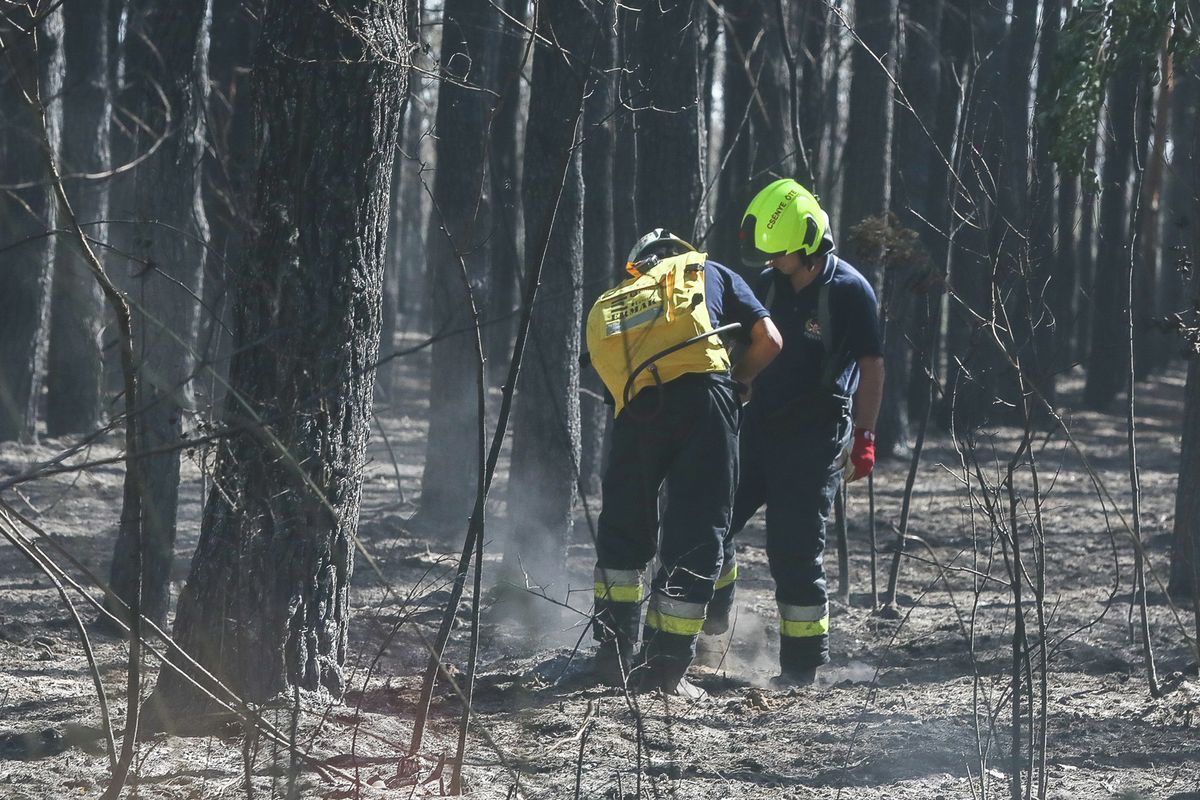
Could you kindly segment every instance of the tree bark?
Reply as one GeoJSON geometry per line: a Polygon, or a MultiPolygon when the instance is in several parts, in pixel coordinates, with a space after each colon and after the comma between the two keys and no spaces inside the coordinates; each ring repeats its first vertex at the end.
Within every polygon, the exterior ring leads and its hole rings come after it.
{"type": "Polygon", "coordinates": [[[996,177],[1004,165],[999,117],[1002,112],[1004,88],[1002,68],[1004,49],[1005,9],[958,0],[954,3],[967,22],[966,35],[970,35],[973,47],[968,56],[967,85],[958,172],[962,182],[955,196],[959,206],[955,211],[968,221],[959,229],[950,286],[970,311],[952,301],[948,324],[948,401],[953,401],[954,423],[961,430],[981,426],[993,418],[998,387],[998,372],[1002,369],[988,324],[977,321],[976,314],[989,321],[993,315],[993,287],[998,279],[989,236],[997,217],[996,177]]]}
{"type": "MultiPolygon", "coordinates": [[[[245,699],[258,702],[294,689],[343,693],[353,539],[357,524],[380,325],[383,262],[389,216],[389,184],[407,72],[407,35],[399,1],[345,0],[328,4],[269,1],[255,68],[265,146],[258,171],[255,213],[258,232],[238,273],[234,355],[224,417],[245,432],[223,443],[204,513],[201,537],[178,608],[173,636],[191,655],[245,699]]],[[[163,671],[157,691],[169,708],[191,710],[206,705],[171,671],[163,671]]]]}
{"type": "Polygon", "coordinates": [[[637,177],[636,196],[638,223],[649,228],[663,227],[689,241],[694,237],[701,208],[704,174],[705,122],[702,118],[702,71],[699,58],[705,20],[704,5],[700,0],[642,0],[636,23],[638,43],[633,102],[637,111],[637,177]]]}
{"type": "MultiPolygon", "coordinates": [[[[195,406],[192,386],[201,288],[208,231],[202,196],[201,162],[204,154],[208,88],[207,67],[211,0],[186,0],[167,9],[152,0],[130,0],[126,57],[130,88],[126,94],[131,110],[152,132],[141,136],[140,146],[145,149],[162,136],[160,147],[137,167],[135,178],[132,275],[129,296],[133,308],[134,348],[139,380],[139,451],[145,453],[126,474],[126,503],[111,565],[110,584],[115,595],[129,605],[140,588],[142,613],[149,619],[163,623],[168,612],[176,530],[180,457],[176,447],[184,443],[184,418],[195,406]],[[129,499],[134,481],[142,482],[142,502],[131,513],[129,499]],[[134,549],[142,550],[142,575],[136,574],[134,549]]],[[[110,611],[121,615],[122,607],[109,600],[110,611]]]]}
{"type": "Polygon", "coordinates": [[[500,96],[496,99],[491,118],[490,175],[493,189],[495,216],[484,335],[485,353],[488,357],[489,375],[494,383],[501,383],[506,373],[516,327],[513,311],[517,304],[521,257],[522,208],[521,203],[521,143],[518,136],[521,110],[521,69],[528,38],[522,26],[527,24],[528,0],[504,0],[504,15],[497,14],[496,26],[499,30],[493,88],[500,96]]]}
{"type": "Polygon", "coordinates": [[[583,219],[584,197],[580,149],[574,149],[560,197],[557,186],[563,155],[578,143],[577,109],[592,68],[601,8],[583,0],[552,0],[542,5],[537,30],[556,47],[539,46],[535,52],[528,124],[526,128],[524,198],[526,252],[537,251],[552,204],[558,201],[530,331],[526,364],[519,377],[514,414],[508,512],[513,535],[505,557],[511,567],[517,562],[540,585],[558,576],[562,568],[580,459],[579,341],[582,307],[583,219]]]}
{"type": "Polygon", "coordinates": [[[1140,70],[1127,67],[1116,72],[1111,81],[1107,105],[1111,121],[1111,136],[1107,138],[1101,185],[1099,231],[1100,240],[1094,280],[1090,343],[1083,403],[1089,408],[1102,410],[1110,406],[1127,381],[1123,371],[1111,368],[1114,363],[1121,363],[1128,345],[1126,337],[1128,309],[1122,299],[1126,282],[1124,278],[1130,259],[1130,197],[1129,184],[1135,141],[1135,102],[1140,81],[1140,70]]]}
{"type": "MultiPolygon", "coordinates": [[[[102,290],[75,247],[63,246],[56,249],[47,376],[46,423],[48,436],[90,432],[100,424],[104,410],[102,341],[105,312],[102,290]]],[[[109,131],[112,108],[112,89],[109,76],[108,26],[109,0],[96,0],[91,3],[64,6],[65,19],[64,48],[66,74],[63,107],[62,167],[66,174],[98,174],[110,169],[109,131]]],[[[72,200],[78,219],[88,224],[108,217],[108,179],[78,182],[72,200]]],[[[107,225],[88,225],[87,232],[96,239],[105,240],[107,225]]]]}
{"type": "MultiPolygon", "coordinates": [[[[725,67],[723,83],[723,120],[722,151],[719,155],[718,198],[711,232],[707,240],[708,251],[717,261],[741,268],[738,246],[738,233],[742,216],[754,190],[766,185],[766,180],[752,186],[750,173],[752,156],[751,104],[755,102],[754,87],[762,57],[752,59],[756,34],[761,31],[761,0],[730,0],[724,4],[725,17],[728,21],[725,33],[725,67]]],[[[779,117],[776,124],[784,124],[784,117],[779,117]]]]}
{"type": "MultiPolygon", "coordinates": [[[[1175,505],[1174,531],[1168,590],[1173,597],[1192,597],[1194,609],[1200,612],[1200,507],[1200,353],[1196,352],[1200,343],[1192,342],[1185,386],[1180,459],[1175,505]]],[[[1200,176],[1200,135],[1196,130],[1197,80],[1189,71],[1180,70],[1180,83],[1177,90],[1178,107],[1173,126],[1172,184],[1169,196],[1175,205],[1168,207],[1168,214],[1176,219],[1167,244],[1174,245],[1175,258],[1186,258],[1188,253],[1200,253],[1200,229],[1195,222],[1200,206],[1194,193],[1195,179],[1200,176]]],[[[1193,324],[1200,324],[1200,279],[1193,270],[1188,291],[1181,293],[1188,299],[1179,310],[1189,315],[1193,324]]],[[[1200,613],[1195,626],[1200,635],[1200,613]]]]}
{"type": "Polygon", "coordinates": [[[904,334],[912,304],[911,287],[902,277],[884,275],[882,245],[852,245],[847,231],[865,219],[889,213],[892,203],[892,159],[894,122],[892,73],[895,69],[898,44],[897,0],[857,0],[854,6],[854,28],[860,40],[853,45],[851,60],[852,72],[845,156],[845,175],[841,217],[835,223],[842,233],[841,246],[848,259],[873,283],[879,299],[884,332],[884,358],[887,375],[877,429],[877,452],[881,456],[894,455],[908,446],[907,392],[909,347],[904,334]]]}
{"type": "Polygon", "coordinates": [[[0,258],[0,441],[36,442],[38,409],[44,378],[49,336],[51,290],[58,237],[46,234],[56,228],[57,208],[45,167],[44,146],[59,151],[62,125],[63,47],[63,16],[61,6],[35,25],[27,6],[15,6],[0,15],[0,33],[8,79],[0,82],[0,162],[4,183],[29,186],[0,193],[0,240],[9,246],[0,258]],[[40,111],[31,107],[22,93],[28,93],[45,105],[46,142],[42,142],[40,111]]]}
{"type": "MultiPolygon", "coordinates": [[[[599,37],[594,68],[599,74],[589,95],[585,111],[583,152],[584,218],[582,310],[584,317],[598,296],[617,281],[621,274],[618,254],[615,247],[614,206],[617,194],[614,190],[615,150],[616,79],[614,70],[618,65],[618,43],[616,35],[617,8],[614,3],[600,21],[599,37]]],[[[584,491],[593,496],[598,493],[604,449],[604,434],[612,412],[603,401],[605,388],[594,369],[585,369],[580,376],[581,437],[580,482],[584,491]]]]}
{"type": "Polygon", "coordinates": [[[477,419],[472,324],[459,270],[459,258],[465,260],[478,307],[486,307],[484,291],[490,267],[487,241],[492,229],[486,157],[487,122],[492,96],[473,87],[487,86],[487,26],[494,22],[492,7],[476,0],[447,0],[443,15],[441,68],[445,75],[440,85],[436,124],[437,152],[433,191],[434,202],[426,245],[427,267],[432,295],[432,363],[429,424],[419,512],[409,525],[445,536],[464,531],[475,500],[474,476],[478,473],[477,419]]]}

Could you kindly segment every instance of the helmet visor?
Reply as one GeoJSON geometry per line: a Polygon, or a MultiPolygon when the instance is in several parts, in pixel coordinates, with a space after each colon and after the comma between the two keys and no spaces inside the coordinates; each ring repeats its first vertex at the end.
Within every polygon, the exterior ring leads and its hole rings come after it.
{"type": "Polygon", "coordinates": [[[745,215],[739,234],[739,242],[740,256],[744,265],[750,267],[762,267],[767,266],[768,262],[785,254],[785,251],[769,252],[759,249],[756,243],[755,233],[757,221],[755,215],[745,215]]]}

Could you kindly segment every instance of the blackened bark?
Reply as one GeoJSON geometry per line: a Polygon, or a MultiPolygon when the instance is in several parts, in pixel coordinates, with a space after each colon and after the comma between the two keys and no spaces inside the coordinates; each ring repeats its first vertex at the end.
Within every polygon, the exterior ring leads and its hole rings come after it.
{"type": "Polygon", "coordinates": [[[617,156],[614,173],[614,253],[622,260],[641,234],[641,222],[638,218],[638,205],[636,197],[638,153],[637,114],[628,110],[633,108],[638,84],[634,69],[637,62],[638,41],[637,30],[638,12],[626,4],[619,4],[617,10],[618,51],[621,67],[617,80],[618,102],[622,110],[616,119],[616,140],[617,156]]]}
{"type": "Polygon", "coordinates": [[[49,331],[52,276],[58,237],[46,233],[56,228],[57,207],[48,179],[43,147],[58,151],[61,137],[63,68],[63,23],[61,6],[34,26],[28,6],[13,6],[0,15],[0,40],[3,44],[5,69],[0,74],[0,170],[5,184],[29,184],[27,188],[0,192],[0,240],[11,247],[0,258],[0,440],[36,441],[38,406],[44,378],[49,331]],[[48,142],[43,142],[41,111],[30,106],[22,93],[34,94],[46,107],[45,119],[48,142]]]}
{"type": "MultiPolygon", "coordinates": [[[[48,436],[90,432],[100,423],[103,413],[103,360],[101,336],[105,315],[102,290],[75,247],[61,246],[56,251],[47,375],[46,422],[48,436]]],[[[62,168],[66,174],[100,174],[110,169],[109,131],[112,106],[108,43],[109,0],[64,6],[64,49],[66,73],[63,96],[62,168]]],[[[94,222],[108,217],[108,179],[75,183],[72,204],[81,222],[94,222]]],[[[91,236],[104,240],[108,226],[91,224],[86,229],[91,236]]]]}
{"type": "MultiPolygon", "coordinates": [[[[1074,287],[1069,279],[1074,273],[1074,265],[1066,262],[1071,253],[1056,253],[1055,213],[1057,196],[1054,165],[1049,149],[1049,133],[1035,123],[1032,128],[1034,180],[1031,195],[1033,206],[1030,218],[1030,247],[1028,293],[1033,299],[1033,353],[1031,378],[1046,400],[1053,405],[1056,397],[1057,372],[1062,369],[1059,349],[1058,314],[1063,309],[1063,322],[1070,314],[1062,308],[1069,307],[1074,287]]],[[[1059,21],[1061,17],[1061,0],[1046,0],[1043,5],[1043,17],[1037,54],[1038,90],[1035,95],[1035,109],[1040,107],[1038,100],[1046,95],[1045,86],[1052,71],[1057,47],[1059,21]]],[[[1062,186],[1057,192],[1069,192],[1070,177],[1063,174],[1060,179],[1062,186]]],[[[1073,217],[1073,207],[1065,211],[1073,217]]]]}
{"type": "MultiPolygon", "coordinates": [[[[852,45],[849,119],[845,149],[845,177],[840,220],[834,221],[845,242],[847,230],[866,219],[889,211],[891,202],[891,162],[893,119],[893,85],[884,70],[894,71],[897,36],[896,19],[897,0],[856,0],[854,7],[854,28],[859,40],[852,45]]],[[[877,278],[877,254],[848,252],[848,256],[868,277],[877,278]]],[[[877,288],[882,285],[882,280],[873,280],[877,288]]]]}
{"type": "Polygon", "coordinates": [[[440,85],[436,124],[437,160],[433,189],[434,203],[426,245],[427,267],[432,295],[432,362],[429,427],[418,517],[409,523],[439,534],[451,534],[464,530],[476,496],[478,417],[476,405],[474,338],[467,300],[460,276],[459,257],[465,261],[479,307],[487,302],[483,291],[489,270],[487,241],[491,228],[486,161],[487,118],[491,107],[491,95],[472,87],[486,86],[487,28],[494,21],[491,6],[474,0],[446,0],[443,18],[441,64],[445,76],[440,85]]]}
{"type": "MultiPolygon", "coordinates": [[[[246,430],[222,446],[205,509],[201,537],[173,627],[176,641],[243,698],[259,702],[294,687],[340,695],[344,688],[349,585],[380,328],[382,269],[389,215],[389,184],[407,68],[406,36],[399,1],[347,0],[331,3],[268,2],[255,70],[264,143],[255,206],[257,233],[237,274],[236,341],[225,420],[246,430]]],[[[186,710],[204,705],[174,673],[164,670],[158,690],[170,707],[186,710]]]]}
{"type": "Polygon", "coordinates": [[[784,3],[782,20],[776,6],[777,0],[758,0],[761,23],[760,32],[762,40],[758,45],[761,64],[757,88],[758,100],[751,105],[755,145],[751,165],[751,174],[755,176],[760,188],[776,178],[789,177],[804,182],[810,178],[800,167],[801,161],[798,156],[795,128],[792,123],[790,76],[784,52],[785,45],[791,49],[794,61],[796,56],[789,37],[790,33],[788,22],[791,15],[791,3],[784,3]]]}
{"type": "Polygon", "coordinates": [[[574,148],[560,196],[558,183],[563,156],[579,142],[578,109],[591,74],[601,6],[589,0],[554,0],[542,6],[537,30],[556,47],[539,46],[535,52],[528,124],[526,128],[524,197],[526,252],[535,252],[545,235],[546,219],[557,198],[558,203],[541,278],[541,286],[532,319],[525,366],[520,375],[514,415],[508,510],[513,536],[505,556],[510,565],[518,562],[540,584],[561,571],[579,470],[580,444],[579,374],[579,337],[582,303],[584,194],[580,148],[574,148]]]}
{"type": "Polygon", "coordinates": [[[484,339],[490,376],[494,383],[500,383],[506,374],[515,332],[513,309],[517,306],[522,224],[521,191],[521,145],[518,134],[521,107],[520,76],[528,38],[523,27],[527,22],[528,0],[504,0],[504,15],[498,14],[494,25],[499,32],[494,73],[493,88],[498,94],[492,114],[489,168],[493,193],[494,223],[484,339]]]}
{"type": "MultiPolygon", "coordinates": [[[[201,285],[208,228],[203,204],[200,167],[204,152],[208,88],[207,65],[211,0],[188,0],[166,8],[152,0],[130,0],[126,52],[130,110],[150,129],[138,135],[144,149],[163,136],[159,149],[138,166],[134,181],[133,260],[129,296],[133,308],[134,348],[139,380],[139,451],[147,452],[126,475],[126,502],[109,574],[114,595],[131,604],[141,584],[141,612],[152,621],[164,622],[170,604],[170,580],[176,531],[179,475],[179,446],[184,438],[184,416],[193,407],[192,385],[201,285]],[[141,481],[142,503],[129,506],[133,482],[141,481]],[[142,549],[142,572],[139,580],[134,551],[142,549]],[[132,516],[140,507],[140,521],[132,516]]],[[[109,600],[110,610],[121,614],[121,606],[109,600]]]]}
{"type": "MultiPolygon", "coordinates": [[[[594,68],[597,78],[589,95],[585,112],[583,153],[584,219],[582,308],[585,314],[600,294],[619,279],[621,272],[615,245],[614,228],[614,182],[615,156],[616,68],[618,55],[616,28],[617,9],[614,3],[600,20],[594,68]]],[[[594,369],[585,369],[580,378],[582,390],[580,398],[581,433],[580,482],[583,491],[593,495],[597,492],[602,468],[604,433],[612,412],[603,401],[605,388],[594,369]]]]}
{"type": "Polygon", "coordinates": [[[701,117],[702,70],[699,61],[706,6],[699,0],[643,0],[637,19],[636,90],[632,99],[637,108],[637,217],[640,225],[652,228],[661,226],[689,240],[693,237],[701,207],[704,174],[705,122],[701,117]]]}
{"type": "MultiPolygon", "coordinates": [[[[1168,590],[1173,597],[1192,597],[1196,608],[1200,607],[1197,588],[1200,584],[1200,356],[1193,347],[1189,360],[1185,387],[1180,464],[1175,504],[1174,532],[1168,590]]],[[[1197,224],[1197,214],[1200,210],[1193,188],[1200,171],[1197,155],[1200,150],[1200,135],[1196,128],[1197,115],[1196,102],[1199,87],[1192,70],[1181,70],[1176,99],[1178,103],[1172,125],[1173,153],[1169,189],[1168,215],[1174,220],[1164,233],[1164,242],[1169,248],[1172,272],[1182,272],[1177,260],[1195,259],[1195,253],[1200,252],[1200,228],[1197,224]]],[[[1195,274],[1193,265],[1189,290],[1180,293],[1187,299],[1174,310],[1187,312],[1200,311],[1200,277],[1195,274]]],[[[1197,632],[1200,633],[1200,614],[1196,619],[1197,632]]]]}
{"type": "Polygon", "coordinates": [[[405,116],[401,147],[396,159],[402,160],[401,197],[399,201],[400,218],[393,221],[399,225],[399,257],[406,287],[400,298],[400,311],[419,327],[427,327],[430,308],[426,264],[425,238],[428,227],[427,201],[425,180],[427,176],[422,174],[421,153],[430,115],[426,103],[420,102],[416,93],[418,78],[410,78],[410,102],[405,116]]]}
{"type": "Polygon", "coordinates": [[[995,263],[991,257],[989,233],[997,218],[996,176],[1003,165],[1000,116],[1004,86],[1002,79],[1003,43],[1006,29],[1004,8],[958,0],[954,4],[967,23],[965,31],[973,43],[966,78],[968,82],[958,168],[957,212],[966,222],[958,231],[950,286],[967,308],[953,301],[948,321],[947,400],[953,402],[954,420],[958,429],[970,429],[986,423],[994,412],[1000,366],[991,328],[976,317],[993,318],[993,287],[997,279],[995,263]]]}
{"type": "Polygon", "coordinates": [[[209,147],[202,171],[206,214],[211,224],[209,256],[204,268],[203,293],[206,311],[200,316],[197,352],[207,364],[195,384],[198,405],[204,408],[220,408],[231,355],[232,303],[231,290],[232,273],[242,261],[252,215],[253,187],[257,155],[254,138],[254,99],[249,72],[261,22],[264,0],[213,0],[213,21],[211,30],[209,124],[206,134],[209,147]]]}
{"type": "Polygon", "coordinates": [[[884,276],[882,245],[860,243],[855,247],[846,234],[853,225],[890,211],[892,202],[893,86],[889,73],[895,70],[898,39],[897,0],[859,0],[854,4],[855,30],[860,40],[853,45],[851,60],[852,71],[841,219],[835,222],[843,232],[842,247],[850,261],[871,280],[879,297],[884,337],[884,361],[887,374],[877,428],[877,452],[882,456],[894,454],[907,447],[908,431],[907,392],[909,347],[904,337],[913,298],[909,281],[900,276],[884,276]]]}
{"type": "Polygon", "coordinates": [[[1130,202],[1129,179],[1132,166],[1135,132],[1135,102],[1140,81],[1140,70],[1128,67],[1116,72],[1110,83],[1108,102],[1112,134],[1107,138],[1100,190],[1099,245],[1094,278],[1090,344],[1083,402],[1091,409],[1104,409],[1109,406],[1126,383],[1125,370],[1113,369],[1113,365],[1127,360],[1127,274],[1130,256],[1130,202]]]}
{"type": "Polygon", "coordinates": [[[718,201],[714,210],[713,228],[707,240],[707,251],[718,261],[736,267],[741,267],[738,247],[738,232],[742,215],[755,189],[761,189],[768,181],[760,181],[751,186],[750,173],[753,143],[751,104],[755,101],[754,86],[762,60],[761,56],[752,60],[753,46],[762,24],[760,0],[730,0],[724,4],[727,27],[725,33],[725,67],[723,85],[724,114],[723,119],[722,152],[717,156],[721,171],[718,177],[718,201]]]}
{"type": "MultiPolygon", "coordinates": [[[[930,195],[935,170],[942,171],[940,157],[949,149],[937,150],[941,140],[935,134],[941,100],[942,70],[939,47],[944,2],[903,2],[900,80],[911,109],[898,108],[895,123],[895,149],[902,157],[893,160],[893,208],[903,225],[918,232],[923,245],[932,252],[945,233],[944,227],[931,228],[939,211],[946,206],[944,193],[939,199],[930,195]]],[[[937,306],[926,299],[914,304],[907,328],[915,349],[909,370],[903,375],[888,374],[888,382],[898,381],[903,385],[895,387],[896,394],[903,392],[908,414],[921,419],[929,398],[926,366],[935,344],[937,306]]],[[[943,265],[940,259],[936,263],[939,273],[943,265]]]]}

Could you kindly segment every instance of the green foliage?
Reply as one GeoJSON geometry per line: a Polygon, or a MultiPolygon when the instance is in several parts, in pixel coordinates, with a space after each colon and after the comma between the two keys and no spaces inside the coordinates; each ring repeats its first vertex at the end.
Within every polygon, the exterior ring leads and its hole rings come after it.
{"type": "Polygon", "coordinates": [[[1182,56],[1196,55],[1198,46],[1185,0],[1080,0],[1070,11],[1058,39],[1053,72],[1040,98],[1039,123],[1050,138],[1051,157],[1066,173],[1079,174],[1084,168],[1087,148],[1094,138],[1107,82],[1118,70],[1131,69],[1153,73],[1164,50],[1182,56]]]}

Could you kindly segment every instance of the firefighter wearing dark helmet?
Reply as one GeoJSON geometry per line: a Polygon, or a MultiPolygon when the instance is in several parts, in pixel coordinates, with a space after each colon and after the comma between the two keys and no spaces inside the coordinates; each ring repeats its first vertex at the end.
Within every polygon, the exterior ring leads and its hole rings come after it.
{"type": "Polygon", "coordinates": [[[804,685],[814,681],[816,668],[829,661],[829,613],[823,557],[827,519],[841,481],[864,478],[874,466],[874,429],[882,395],[883,365],[877,301],[869,282],[853,267],[836,256],[828,218],[815,196],[794,180],[781,179],[761,190],[747,207],[740,233],[741,258],[749,266],[766,267],[753,284],[783,336],[783,351],[754,381],[752,399],[746,409],[741,438],[741,474],[730,530],[725,543],[725,569],[709,612],[708,633],[723,633],[732,603],[737,568],[733,561],[733,537],[759,508],[766,505],[767,551],[779,612],[781,685],[804,685]]]}
{"type": "Polygon", "coordinates": [[[628,257],[629,278],[600,296],[588,315],[587,340],[590,359],[615,401],[610,453],[603,477],[603,504],[596,535],[594,635],[600,645],[593,667],[605,684],[654,688],[695,697],[701,693],[684,679],[719,574],[737,477],[737,433],[740,417],[739,386],[748,385],[779,351],[780,338],[767,313],[743,279],[672,234],[658,228],[638,241],[628,257]],[[748,348],[733,365],[718,330],[736,324],[748,348]],[[660,564],[646,598],[642,573],[657,553],[660,564]],[[659,528],[659,491],[665,482],[667,500],[659,528]],[[644,644],[635,659],[643,608],[645,612],[644,644]]]}

